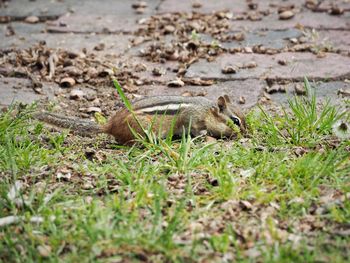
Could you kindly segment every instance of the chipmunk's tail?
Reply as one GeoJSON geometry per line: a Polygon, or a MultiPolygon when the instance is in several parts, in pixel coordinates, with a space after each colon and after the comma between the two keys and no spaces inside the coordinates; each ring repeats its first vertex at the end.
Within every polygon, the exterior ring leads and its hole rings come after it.
{"type": "Polygon", "coordinates": [[[104,132],[104,129],[93,121],[89,121],[76,118],[72,118],[58,115],[52,113],[44,112],[38,112],[33,114],[34,118],[54,126],[61,128],[66,128],[72,130],[74,134],[78,134],[80,135],[87,136],[104,132]]]}

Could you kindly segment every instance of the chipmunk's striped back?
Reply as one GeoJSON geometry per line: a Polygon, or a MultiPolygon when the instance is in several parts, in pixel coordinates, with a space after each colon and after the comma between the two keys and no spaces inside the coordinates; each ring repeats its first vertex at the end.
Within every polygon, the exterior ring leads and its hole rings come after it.
{"type": "Polygon", "coordinates": [[[174,115],[178,114],[180,110],[188,109],[192,109],[199,106],[204,106],[209,107],[214,104],[210,101],[202,97],[198,98],[194,97],[170,96],[156,96],[158,97],[147,98],[137,101],[133,104],[135,112],[138,113],[150,114],[151,115],[155,114],[162,115],[160,114],[174,115]]]}

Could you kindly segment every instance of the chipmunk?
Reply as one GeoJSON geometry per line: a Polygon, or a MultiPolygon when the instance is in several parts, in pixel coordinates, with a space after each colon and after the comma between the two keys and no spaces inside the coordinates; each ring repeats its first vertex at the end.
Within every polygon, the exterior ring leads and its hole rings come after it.
{"type": "Polygon", "coordinates": [[[246,125],[244,116],[238,109],[233,106],[228,96],[224,95],[219,97],[216,102],[211,101],[203,97],[162,96],[147,97],[137,101],[132,104],[132,112],[125,108],[119,109],[106,125],[101,126],[91,121],[65,117],[45,112],[43,113],[36,113],[34,117],[40,120],[59,127],[73,129],[74,132],[83,135],[88,135],[100,133],[105,133],[114,136],[118,143],[123,144],[131,144],[135,139],[134,132],[141,134],[151,125],[152,129],[157,135],[159,132],[161,137],[166,137],[173,128],[173,136],[181,136],[183,132],[189,129],[192,135],[197,136],[206,134],[216,138],[228,137],[226,138],[236,137],[238,132],[246,133],[246,125]],[[237,129],[231,126],[233,122],[237,129]]]}

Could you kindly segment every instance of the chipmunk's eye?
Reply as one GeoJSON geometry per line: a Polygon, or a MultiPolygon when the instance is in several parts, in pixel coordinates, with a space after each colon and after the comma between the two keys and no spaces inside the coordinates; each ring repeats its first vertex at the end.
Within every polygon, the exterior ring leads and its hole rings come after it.
{"type": "Polygon", "coordinates": [[[230,118],[233,122],[235,125],[240,126],[241,122],[239,118],[235,116],[231,116],[230,118]]]}

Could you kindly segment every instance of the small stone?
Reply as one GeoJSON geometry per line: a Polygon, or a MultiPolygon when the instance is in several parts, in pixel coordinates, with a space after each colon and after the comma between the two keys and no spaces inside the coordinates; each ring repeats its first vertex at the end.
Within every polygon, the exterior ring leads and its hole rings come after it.
{"type": "Polygon", "coordinates": [[[193,97],[193,93],[188,91],[186,91],[182,93],[181,96],[186,97],[193,97]]]}
{"type": "Polygon", "coordinates": [[[350,97],[350,89],[340,89],[337,91],[337,95],[341,95],[343,97],[350,97]]]}
{"type": "Polygon", "coordinates": [[[136,64],[134,68],[136,72],[143,72],[147,70],[147,65],[146,65],[143,63],[139,63],[137,64],[136,64]]]}
{"type": "Polygon", "coordinates": [[[59,172],[56,174],[56,178],[60,180],[62,179],[63,180],[69,181],[71,179],[72,175],[70,172],[65,173],[61,172],[59,172]]]}
{"type": "Polygon", "coordinates": [[[293,44],[297,44],[298,43],[298,39],[296,38],[290,38],[289,41],[293,44]]]}
{"type": "Polygon", "coordinates": [[[140,79],[136,79],[135,81],[135,85],[140,86],[144,85],[145,81],[140,79]]]}
{"type": "Polygon", "coordinates": [[[245,47],[244,50],[245,53],[253,53],[253,51],[251,47],[245,47]]]}
{"type": "Polygon", "coordinates": [[[76,83],[75,79],[68,77],[67,78],[63,78],[60,82],[60,86],[64,88],[69,88],[75,85],[76,83]]]}
{"type": "Polygon", "coordinates": [[[287,10],[285,11],[280,13],[279,15],[279,19],[283,20],[287,20],[292,18],[293,16],[294,18],[294,12],[291,11],[291,10],[287,10]]]}
{"type": "Polygon", "coordinates": [[[240,207],[244,210],[251,210],[253,206],[252,205],[249,201],[242,200],[240,201],[239,202],[240,207]]]}
{"type": "Polygon", "coordinates": [[[298,95],[306,95],[306,91],[304,86],[302,85],[304,84],[296,84],[295,87],[295,93],[298,95]]]}
{"type": "Polygon", "coordinates": [[[52,249],[50,246],[46,245],[39,245],[37,248],[37,249],[39,253],[42,257],[49,257],[51,253],[52,249]]]}
{"type": "Polygon", "coordinates": [[[279,59],[281,60],[278,60],[278,64],[283,66],[287,65],[287,61],[283,59],[284,60],[279,59]]]}
{"type": "Polygon", "coordinates": [[[279,86],[279,92],[284,93],[288,92],[287,91],[285,86],[279,86]]]}
{"type": "Polygon", "coordinates": [[[253,68],[257,67],[257,63],[255,61],[251,61],[247,63],[244,65],[244,68],[253,68]]]}
{"type": "Polygon", "coordinates": [[[244,178],[247,178],[253,176],[255,173],[256,175],[256,170],[253,168],[249,168],[245,170],[241,169],[240,172],[240,176],[244,178]]]}
{"type": "Polygon", "coordinates": [[[254,2],[249,2],[248,5],[249,9],[254,10],[256,10],[258,6],[258,4],[254,2]]]}
{"type": "Polygon", "coordinates": [[[105,44],[104,43],[100,43],[94,47],[94,50],[99,51],[101,51],[105,49],[105,44]]]}
{"type": "Polygon", "coordinates": [[[265,98],[267,100],[271,100],[271,96],[266,92],[263,93],[263,98],[265,98]]]}
{"type": "MultiPolygon", "coordinates": [[[[67,66],[69,67],[65,67],[64,66],[63,71],[66,73],[70,76],[78,77],[82,76],[83,72],[83,71],[79,69],[74,66],[67,66]]],[[[61,83],[64,80],[66,79],[62,79],[61,83]]],[[[72,80],[69,80],[69,81],[73,83],[72,80]]],[[[74,82],[73,86],[75,84],[74,82]]]]}
{"type": "Polygon", "coordinates": [[[304,36],[303,36],[299,37],[298,43],[299,42],[300,43],[304,43],[308,42],[308,38],[304,36]]]}
{"type": "Polygon", "coordinates": [[[97,112],[101,113],[102,112],[101,108],[92,106],[90,108],[89,106],[86,110],[87,113],[93,113],[97,112]]]}
{"type": "Polygon", "coordinates": [[[82,90],[78,89],[73,89],[70,93],[70,94],[69,98],[74,100],[78,100],[83,98],[85,94],[82,90]]]}
{"type": "Polygon", "coordinates": [[[93,188],[93,186],[91,182],[88,181],[84,183],[82,187],[84,190],[88,190],[93,188]]]}
{"type": "Polygon", "coordinates": [[[108,76],[112,76],[114,75],[114,71],[113,70],[108,68],[106,68],[102,69],[100,72],[99,70],[98,77],[99,77],[103,78],[108,76]]]}
{"type": "Polygon", "coordinates": [[[317,53],[316,57],[319,58],[325,58],[326,57],[326,53],[321,51],[317,53]]]}
{"type": "MultiPolygon", "coordinates": [[[[180,57],[180,53],[179,55],[178,51],[176,51],[170,55],[168,59],[172,61],[175,61],[179,59],[180,57]]],[[[188,54],[184,53],[183,52],[182,57],[185,61],[187,59],[184,59],[188,56],[186,55],[188,54]]],[[[160,62],[163,63],[165,62],[160,62]]]]}
{"type": "Polygon", "coordinates": [[[344,13],[344,9],[340,8],[337,6],[331,6],[333,7],[329,10],[329,14],[334,15],[340,15],[344,13]]]}
{"type": "Polygon", "coordinates": [[[226,16],[227,12],[221,11],[217,12],[214,14],[220,19],[228,18],[226,16]]]}
{"type": "Polygon", "coordinates": [[[139,36],[131,40],[132,44],[135,46],[142,44],[145,40],[145,37],[139,36]]]}
{"type": "Polygon", "coordinates": [[[235,33],[232,37],[234,40],[239,41],[243,41],[245,38],[245,34],[242,32],[237,32],[239,33],[235,33]]]}
{"type": "MultiPolygon", "coordinates": [[[[213,186],[214,186],[214,187],[219,185],[218,179],[214,178],[209,178],[208,181],[209,184],[213,186]]],[[[214,143],[216,141],[215,139],[214,143]]]]}
{"type": "Polygon", "coordinates": [[[71,51],[68,51],[67,54],[68,58],[72,59],[79,58],[77,57],[81,58],[85,58],[86,56],[83,52],[79,53],[71,51]]]}
{"type": "Polygon", "coordinates": [[[186,84],[179,78],[176,79],[168,82],[167,85],[169,87],[182,87],[186,84]]]}
{"type": "Polygon", "coordinates": [[[30,16],[26,17],[24,21],[27,23],[31,23],[32,24],[37,23],[39,22],[39,18],[36,16],[30,16]]]}
{"type": "Polygon", "coordinates": [[[305,2],[305,6],[310,9],[312,9],[312,10],[316,8],[318,4],[318,0],[306,0],[305,2]]]}
{"type": "Polygon", "coordinates": [[[123,87],[123,90],[128,93],[137,93],[139,89],[139,88],[131,84],[127,85],[129,84],[125,84],[123,87]]]}
{"type": "Polygon", "coordinates": [[[140,8],[135,9],[136,14],[143,14],[145,12],[145,8],[140,7],[140,8]]]}
{"type": "Polygon", "coordinates": [[[186,46],[187,49],[192,50],[196,50],[200,45],[201,44],[197,41],[189,41],[186,46]]]}
{"type": "Polygon", "coordinates": [[[188,79],[187,82],[188,84],[198,86],[210,86],[214,84],[214,81],[210,79],[208,80],[203,79],[199,78],[190,78],[192,79],[188,79]]]}
{"type": "Polygon", "coordinates": [[[262,20],[262,17],[259,13],[255,12],[251,12],[248,16],[247,18],[252,21],[258,21],[262,20]]]}
{"type": "MultiPolygon", "coordinates": [[[[197,92],[196,95],[197,96],[199,96],[204,97],[208,95],[208,92],[206,91],[199,91],[201,92],[197,92]]],[[[210,81],[212,81],[211,79],[210,81]]]]}
{"type": "Polygon", "coordinates": [[[244,96],[240,96],[239,99],[239,104],[245,104],[246,102],[246,100],[244,96]]]}
{"type": "Polygon", "coordinates": [[[11,18],[8,16],[0,16],[0,23],[7,23],[11,21],[11,18]]]}
{"type": "Polygon", "coordinates": [[[145,8],[149,5],[146,4],[148,3],[144,1],[139,1],[137,2],[132,4],[132,8],[136,9],[141,8],[145,8]]]}
{"type": "Polygon", "coordinates": [[[157,68],[153,68],[152,73],[154,76],[161,76],[165,74],[165,69],[163,68],[155,67],[157,68]]]}
{"type": "Polygon", "coordinates": [[[176,28],[174,26],[170,25],[166,25],[164,28],[164,33],[169,34],[169,33],[173,33],[174,32],[176,28]]]}
{"type": "Polygon", "coordinates": [[[283,86],[275,85],[271,87],[267,87],[266,90],[266,92],[269,94],[271,94],[279,92],[285,93],[286,91],[285,87],[283,86]]]}
{"type": "Polygon", "coordinates": [[[15,35],[15,32],[12,26],[10,25],[8,25],[4,28],[6,28],[5,33],[6,31],[5,36],[7,36],[7,37],[15,35]]]}
{"type": "Polygon", "coordinates": [[[195,2],[192,4],[192,8],[201,8],[202,6],[203,5],[199,2],[195,2]]]}
{"type": "Polygon", "coordinates": [[[222,68],[222,73],[225,74],[233,74],[237,73],[238,69],[238,67],[236,66],[229,65],[222,68]]]}
{"type": "Polygon", "coordinates": [[[255,259],[259,257],[260,255],[261,257],[261,252],[257,249],[259,248],[253,247],[251,248],[250,248],[245,251],[244,250],[244,255],[249,258],[251,259],[255,259]]]}

